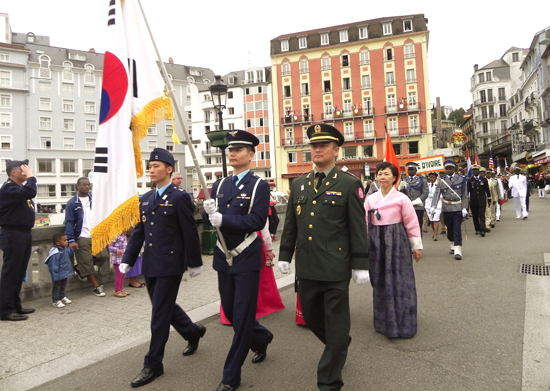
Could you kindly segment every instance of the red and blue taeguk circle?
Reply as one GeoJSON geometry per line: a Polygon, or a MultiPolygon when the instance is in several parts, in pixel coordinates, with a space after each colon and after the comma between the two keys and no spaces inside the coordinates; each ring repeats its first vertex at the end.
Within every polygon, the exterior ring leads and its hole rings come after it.
{"type": "Polygon", "coordinates": [[[102,91],[100,111],[100,124],[104,123],[114,116],[119,110],[123,104],[127,94],[128,88],[128,76],[124,66],[118,57],[109,52],[105,52],[104,61],[102,91]]]}

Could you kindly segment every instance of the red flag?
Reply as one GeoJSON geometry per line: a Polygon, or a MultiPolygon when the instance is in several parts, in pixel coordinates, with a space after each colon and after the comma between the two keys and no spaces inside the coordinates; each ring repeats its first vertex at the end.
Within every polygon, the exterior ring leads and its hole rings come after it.
{"type": "Polygon", "coordinates": [[[475,156],[474,164],[479,165],[479,161],[477,153],[475,156]]]}
{"type": "Polygon", "coordinates": [[[386,141],[386,143],[384,155],[384,160],[393,164],[397,167],[398,172],[398,176],[397,181],[395,186],[397,187],[397,185],[401,179],[401,175],[400,166],[396,156],[390,136],[385,125],[386,141]]]}

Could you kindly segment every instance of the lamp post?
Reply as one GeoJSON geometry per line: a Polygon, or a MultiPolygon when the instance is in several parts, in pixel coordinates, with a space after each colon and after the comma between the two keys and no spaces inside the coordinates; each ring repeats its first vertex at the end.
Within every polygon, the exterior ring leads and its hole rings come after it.
{"type": "Polygon", "coordinates": [[[220,148],[222,153],[223,175],[225,178],[227,175],[227,170],[225,150],[228,145],[226,137],[227,131],[223,131],[223,111],[226,107],[226,103],[228,87],[221,79],[221,76],[217,75],[215,77],[215,81],[209,88],[213,103],[213,105],[217,113],[219,126],[219,130],[208,132],[207,136],[211,143],[211,146],[220,148]]]}

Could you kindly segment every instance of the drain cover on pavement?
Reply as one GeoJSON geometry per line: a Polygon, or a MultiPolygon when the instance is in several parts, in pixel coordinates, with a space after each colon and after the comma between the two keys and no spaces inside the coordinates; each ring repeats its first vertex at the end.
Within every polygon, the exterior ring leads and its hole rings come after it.
{"type": "Polygon", "coordinates": [[[541,276],[550,276],[550,265],[537,265],[521,264],[520,267],[520,273],[536,275],[541,276]]]}

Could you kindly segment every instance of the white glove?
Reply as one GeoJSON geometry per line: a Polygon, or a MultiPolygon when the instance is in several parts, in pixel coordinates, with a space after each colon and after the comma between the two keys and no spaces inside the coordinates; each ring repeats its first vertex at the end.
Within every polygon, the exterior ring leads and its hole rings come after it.
{"type": "Polygon", "coordinates": [[[189,274],[191,277],[195,277],[201,274],[203,270],[203,268],[201,265],[200,267],[190,268],[189,269],[189,274]]]}
{"type": "Polygon", "coordinates": [[[119,269],[120,273],[125,274],[129,272],[132,267],[129,264],[125,263],[120,263],[119,265],[119,269]]]}
{"type": "Polygon", "coordinates": [[[398,189],[400,191],[404,189],[407,189],[407,183],[403,180],[399,182],[398,189]]]}
{"type": "Polygon", "coordinates": [[[462,214],[463,218],[467,217],[468,215],[468,210],[465,208],[462,209],[462,214]]]}
{"type": "Polygon", "coordinates": [[[290,271],[290,263],[285,261],[279,261],[278,264],[279,271],[283,274],[288,274],[290,271]]]}
{"type": "Polygon", "coordinates": [[[204,209],[208,215],[211,215],[216,212],[217,207],[216,209],[215,201],[212,199],[208,200],[205,200],[203,204],[204,209]]]}
{"type": "Polygon", "coordinates": [[[420,198],[416,198],[416,199],[412,201],[412,205],[415,206],[422,206],[423,204],[421,199],[420,198]]]}
{"type": "Polygon", "coordinates": [[[212,224],[212,226],[217,228],[221,227],[222,223],[222,214],[218,212],[215,212],[209,216],[210,221],[212,224]]]}
{"type": "Polygon", "coordinates": [[[370,281],[370,277],[369,272],[368,270],[354,270],[353,273],[353,279],[358,285],[362,285],[370,281]]]}

